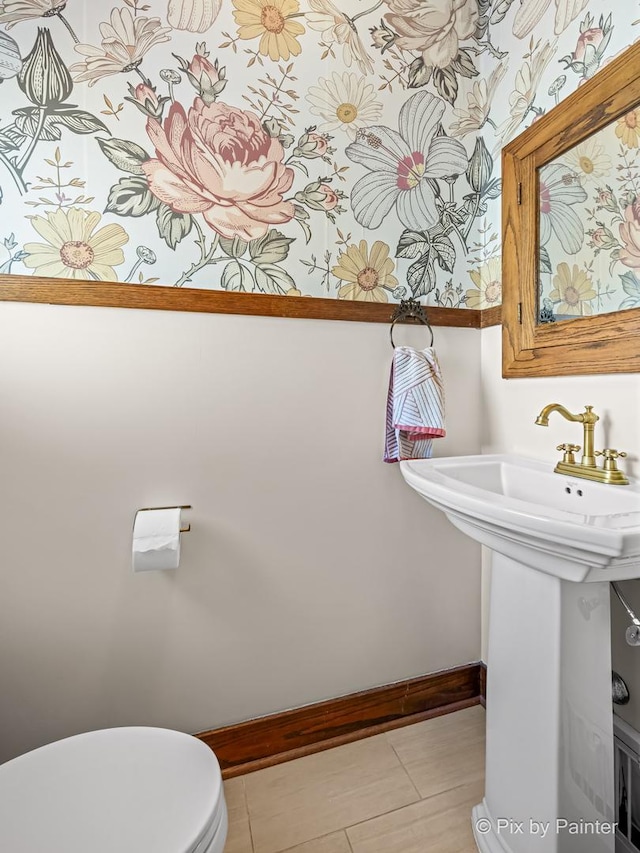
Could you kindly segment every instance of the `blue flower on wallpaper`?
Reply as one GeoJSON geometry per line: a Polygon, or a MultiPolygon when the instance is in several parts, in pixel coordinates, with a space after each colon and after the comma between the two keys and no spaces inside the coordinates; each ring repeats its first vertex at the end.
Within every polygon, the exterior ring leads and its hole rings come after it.
{"type": "Polygon", "coordinates": [[[433,227],[439,219],[434,180],[455,177],[465,172],[468,162],[465,148],[461,143],[444,135],[437,135],[445,108],[442,99],[422,90],[413,96],[401,107],[397,132],[385,126],[372,126],[358,135],[357,141],[347,147],[346,154],[352,160],[365,166],[370,172],[355,183],[351,195],[351,205],[356,220],[365,227],[371,229],[379,227],[394,205],[401,223],[407,228],[416,229],[433,227]]]}
{"type": "Polygon", "coordinates": [[[540,245],[545,246],[553,235],[560,243],[564,251],[572,255],[577,253],[583,244],[585,235],[584,224],[579,215],[572,209],[572,205],[583,202],[587,199],[587,193],[581,185],[578,176],[559,163],[554,163],[540,170],[540,245]]]}
{"type": "Polygon", "coordinates": [[[631,308],[636,308],[640,307],[640,281],[633,272],[629,271],[620,276],[622,287],[626,297],[619,306],[619,310],[623,310],[631,308]]]}

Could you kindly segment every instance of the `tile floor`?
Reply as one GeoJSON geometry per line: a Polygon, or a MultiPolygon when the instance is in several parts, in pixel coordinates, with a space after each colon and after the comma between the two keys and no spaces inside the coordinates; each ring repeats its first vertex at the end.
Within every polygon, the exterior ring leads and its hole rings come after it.
{"type": "Polygon", "coordinates": [[[229,813],[229,833],[225,853],[415,853],[477,853],[472,834],[470,814],[472,806],[482,800],[484,769],[484,710],[478,706],[225,781],[225,792],[229,813]]]}

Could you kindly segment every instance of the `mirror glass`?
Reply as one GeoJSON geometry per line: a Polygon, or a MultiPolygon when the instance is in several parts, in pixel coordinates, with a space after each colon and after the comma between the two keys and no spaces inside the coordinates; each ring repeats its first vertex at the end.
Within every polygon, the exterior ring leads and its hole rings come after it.
{"type": "Polygon", "coordinates": [[[640,107],[636,107],[538,170],[539,202],[538,323],[556,322],[640,307],[640,107]]]}

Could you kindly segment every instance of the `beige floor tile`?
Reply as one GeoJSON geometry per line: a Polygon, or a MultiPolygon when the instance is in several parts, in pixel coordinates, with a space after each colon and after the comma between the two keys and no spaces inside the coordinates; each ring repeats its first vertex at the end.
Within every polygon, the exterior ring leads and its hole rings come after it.
{"type": "Polygon", "coordinates": [[[296,846],[288,849],[285,853],[351,853],[351,848],[347,839],[345,832],[341,831],[296,846]]]}
{"type": "Polygon", "coordinates": [[[246,803],[244,780],[241,776],[224,782],[224,790],[228,813],[229,827],[225,849],[225,853],[253,853],[249,819],[246,803]]]}
{"type": "Polygon", "coordinates": [[[479,706],[452,713],[385,734],[385,736],[393,747],[423,799],[458,786],[484,779],[485,711],[479,706]]]}
{"type": "Polygon", "coordinates": [[[429,850],[435,853],[477,853],[472,831],[471,808],[483,798],[483,783],[476,782],[469,785],[464,785],[348,829],[347,834],[353,853],[424,853],[429,850]]]}
{"type": "Polygon", "coordinates": [[[418,794],[385,736],[381,735],[253,773],[244,778],[255,853],[276,853],[419,800],[418,794]]]}

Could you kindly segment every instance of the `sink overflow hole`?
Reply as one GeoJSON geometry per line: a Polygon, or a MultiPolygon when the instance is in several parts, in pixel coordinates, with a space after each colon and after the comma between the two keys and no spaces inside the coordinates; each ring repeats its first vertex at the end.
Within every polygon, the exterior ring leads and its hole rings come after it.
{"type": "Polygon", "coordinates": [[[571,494],[572,491],[570,487],[566,486],[568,487],[565,487],[565,491],[567,494],[571,494]]]}

